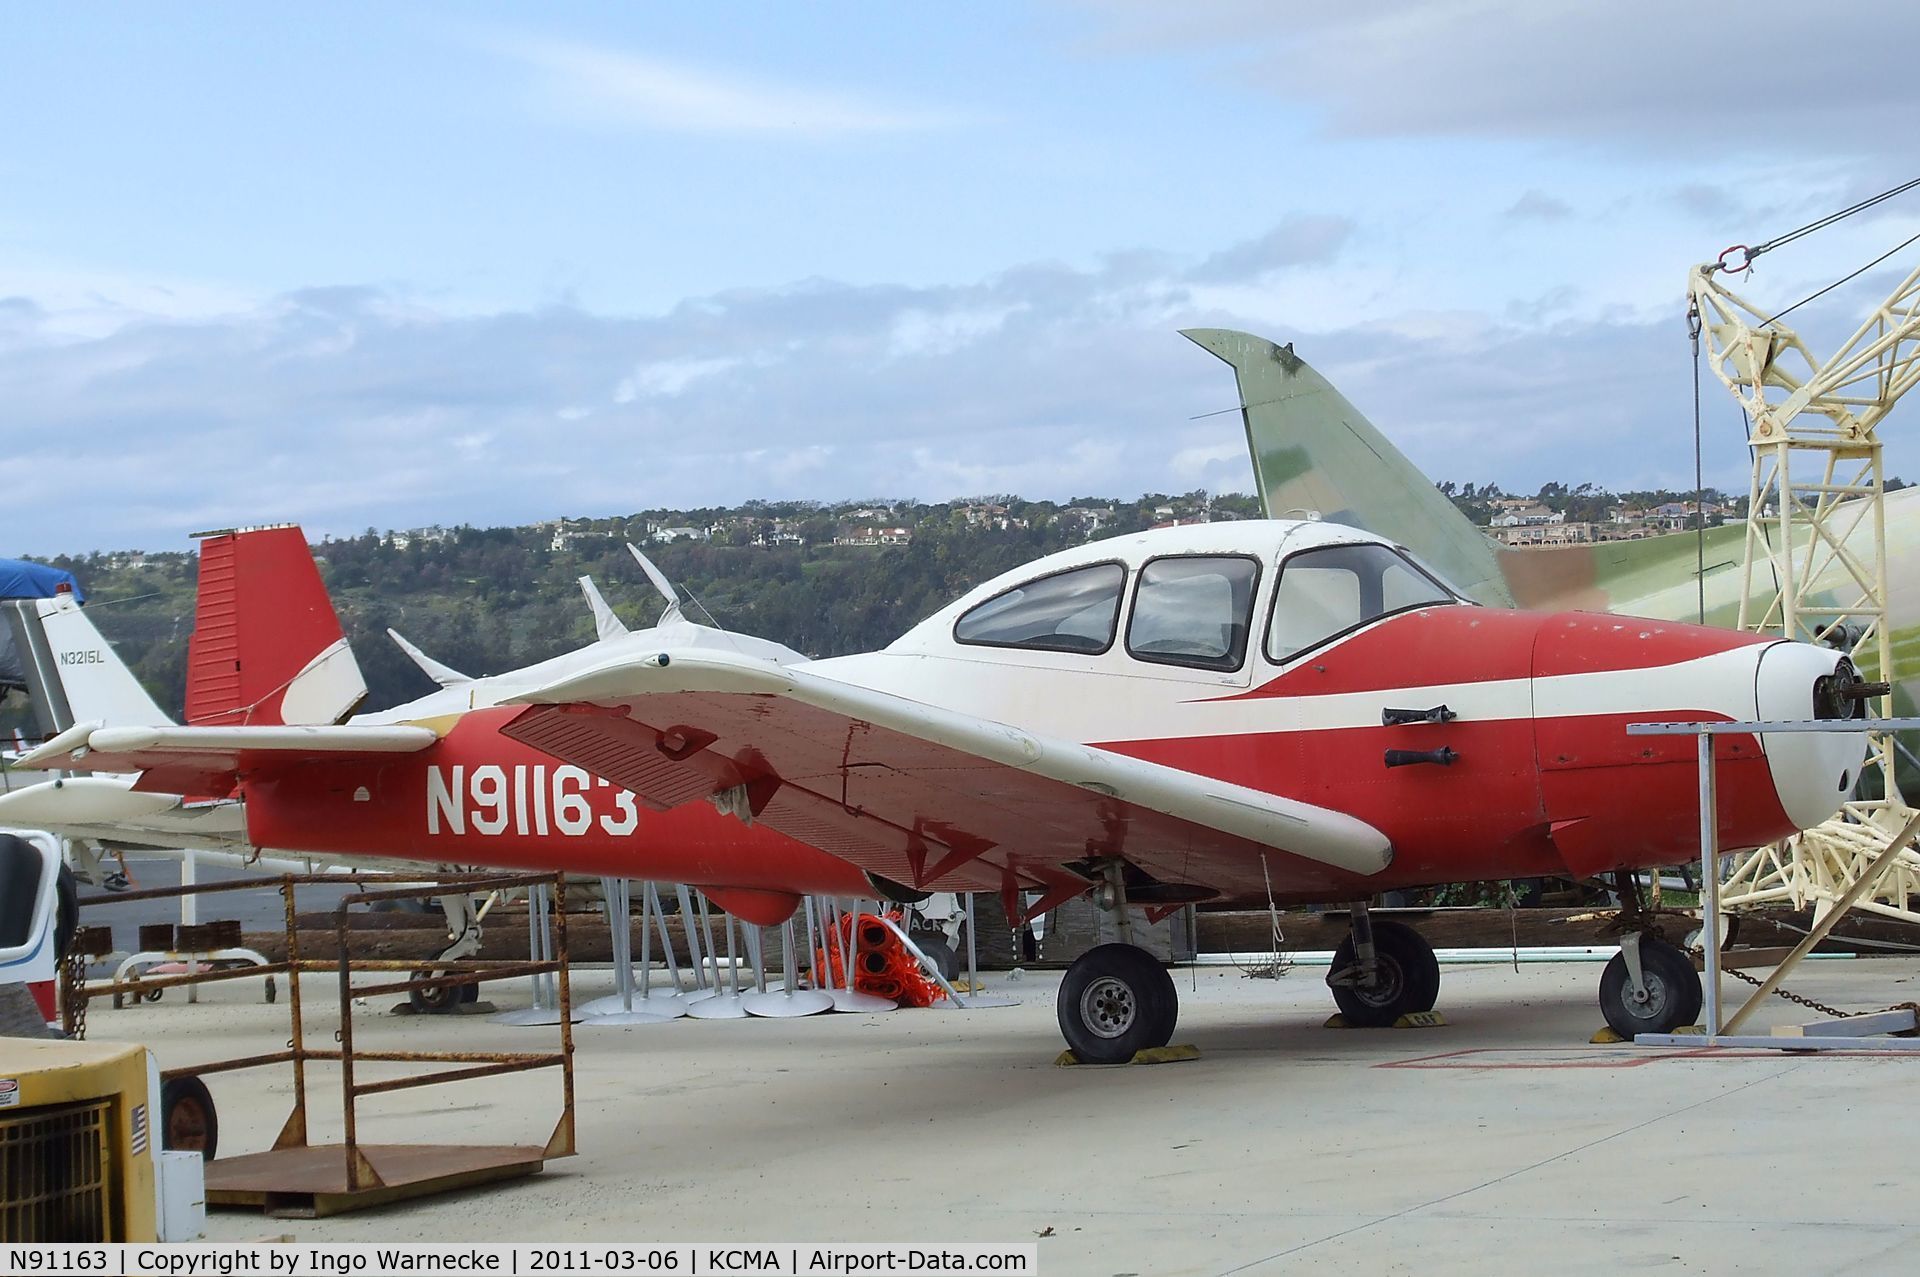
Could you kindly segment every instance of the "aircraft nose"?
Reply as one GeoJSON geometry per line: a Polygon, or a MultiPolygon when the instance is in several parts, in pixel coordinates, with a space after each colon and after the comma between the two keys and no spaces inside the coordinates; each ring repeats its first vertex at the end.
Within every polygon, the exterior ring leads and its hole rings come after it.
{"type": "Polygon", "coordinates": [[[1812,828],[1837,812],[1857,782],[1867,753],[1866,702],[1874,693],[1874,685],[1863,682],[1850,660],[1835,650],[1809,644],[1783,641],[1764,648],[1756,672],[1756,705],[1762,721],[1860,721],[1861,731],[1825,733],[1766,733],[1762,740],[1773,782],[1784,811],[1798,828],[1812,828]]]}

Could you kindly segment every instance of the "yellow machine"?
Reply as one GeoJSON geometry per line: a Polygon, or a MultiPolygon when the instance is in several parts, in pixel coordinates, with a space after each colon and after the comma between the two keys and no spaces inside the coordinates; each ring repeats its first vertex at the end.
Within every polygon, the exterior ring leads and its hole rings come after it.
{"type": "Polygon", "coordinates": [[[157,1240],[160,1202],[156,1171],[159,1148],[153,1104],[160,1090],[150,1052],[141,1046],[98,1042],[0,1038],[0,1242],[132,1242],[157,1240]]]}

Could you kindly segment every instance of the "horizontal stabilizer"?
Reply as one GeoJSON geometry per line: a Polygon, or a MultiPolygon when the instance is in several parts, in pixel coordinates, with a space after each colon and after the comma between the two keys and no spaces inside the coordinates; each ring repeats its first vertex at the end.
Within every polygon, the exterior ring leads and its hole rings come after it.
{"type": "Polygon", "coordinates": [[[185,777],[221,777],[237,772],[247,754],[269,754],[291,759],[408,753],[427,748],[440,739],[430,728],[408,725],[173,727],[110,727],[96,723],[79,724],[18,759],[18,766],[30,769],[78,769],[108,772],[142,772],[167,768],[180,783],[181,791],[219,793],[224,789],[189,790],[185,777]]]}

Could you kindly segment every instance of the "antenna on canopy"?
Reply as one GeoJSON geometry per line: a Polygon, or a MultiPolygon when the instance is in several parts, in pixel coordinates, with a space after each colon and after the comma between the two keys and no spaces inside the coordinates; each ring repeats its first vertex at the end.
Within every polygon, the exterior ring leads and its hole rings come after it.
{"type": "Polygon", "coordinates": [[[654,586],[666,600],[667,606],[659,619],[659,623],[667,623],[684,620],[679,593],[660,569],[641,551],[633,543],[627,542],[627,548],[654,586]]]}
{"type": "Polygon", "coordinates": [[[578,582],[589,604],[596,625],[596,641],[605,642],[625,636],[629,632],[626,625],[621,621],[601,594],[590,576],[584,575],[578,578],[578,582]]]}
{"type": "Polygon", "coordinates": [[[394,629],[387,628],[388,635],[416,665],[436,683],[443,688],[463,685],[473,681],[471,677],[431,658],[394,629]]]}

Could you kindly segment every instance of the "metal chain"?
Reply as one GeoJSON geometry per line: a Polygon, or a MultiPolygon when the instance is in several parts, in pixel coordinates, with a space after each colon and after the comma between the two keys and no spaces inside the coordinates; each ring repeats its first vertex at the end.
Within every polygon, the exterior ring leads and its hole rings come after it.
{"type": "Polygon", "coordinates": [[[62,987],[61,991],[62,1027],[70,1039],[85,1040],[88,1001],[84,989],[89,964],[86,956],[77,953],[69,955],[61,967],[62,987]]]}
{"type": "MultiPolygon", "coordinates": [[[[1781,986],[1772,990],[1774,995],[1836,1019],[1854,1018],[1899,1010],[1911,1010],[1915,1012],[1916,1018],[1920,1020],[1920,1003],[1912,1002],[1897,1003],[1877,1010],[1848,1012],[1830,1006],[1808,997],[1796,993],[1781,986]]],[[[1764,982],[1737,968],[1724,968],[1727,974],[1756,987],[1761,987],[1764,982]]]]}

